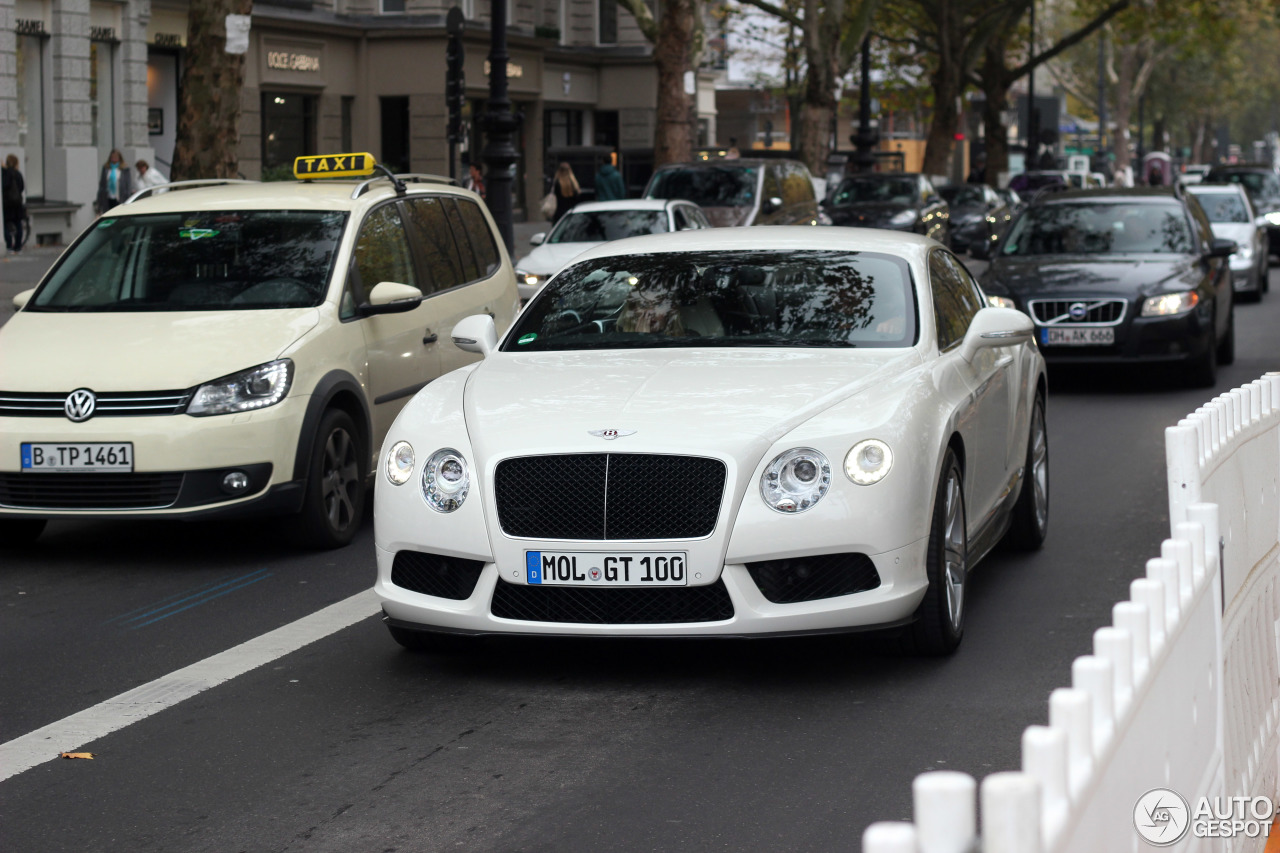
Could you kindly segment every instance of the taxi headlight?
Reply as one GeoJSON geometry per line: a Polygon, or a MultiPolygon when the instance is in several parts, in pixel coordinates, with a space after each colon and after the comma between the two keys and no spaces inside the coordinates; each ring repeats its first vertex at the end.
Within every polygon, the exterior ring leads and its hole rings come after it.
{"type": "Polygon", "coordinates": [[[399,441],[390,448],[385,463],[385,473],[388,480],[394,485],[402,485],[409,480],[412,475],[415,463],[414,451],[411,445],[404,441],[399,441]]]}
{"type": "Polygon", "coordinates": [[[429,506],[440,512],[452,512],[459,508],[465,500],[469,492],[470,480],[468,463],[458,451],[450,448],[435,451],[425,464],[421,480],[423,494],[429,506]]]}
{"type": "Polygon", "coordinates": [[[885,442],[875,439],[868,439],[857,443],[845,457],[845,472],[852,481],[860,485],[870,485],[878,482],[884,478],[892,467],[893,457],[891,449],[885,442]]]}
{"type": "Polygon", "coordinates": [[[1006,297],[991,295],[987,295],[986,299],[988,307],[994,307],[1016,309],[1016,305],[1013,300],[1006,297]]]}
{"type": "Polygon", "coordinates": [[[1172,293],[1148,298],[1144,301],[1141,313],[1143,317],[1175,315],[1189,311],[1199,303],[1199,296],[1195,291],[1172,293]]]}
{"type": "Polygon", "coordinates": [[[286,396],[290,388],[294,372],[294,365],[291,359],[279,359],[202,385],[195,391],[187,408],[187,414],[195,416],[209,416],[257,410],[277,404],[286,396]]]}
{"type": "Polygon", "coordinates": [[[825,455],[811,448],[797,448],[783,453],[774,458],[764,470],[760,483],[761,494],[766,504],[776,511],[787,513],[799,513],[811,508],[828,492],[831,480],[831,467],[825,455]]]}

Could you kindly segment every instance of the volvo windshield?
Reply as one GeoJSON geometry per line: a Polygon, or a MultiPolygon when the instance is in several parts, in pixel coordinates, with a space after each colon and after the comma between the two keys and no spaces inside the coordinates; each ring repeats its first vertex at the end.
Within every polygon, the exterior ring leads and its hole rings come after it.
{"type": "Polygon", "coordinates": [[[1173,203],[1129,203],[1118,202],[1045,204],[1028,208],[1014,223],[1001,251],[1006,256],[1121,254],[1189,254],[1195,250],[1187,214],[1180,205],[1173,203]]]}
{"type": "Polygon", "coordinates": [[[558,350],[731,346],[740,347],[906,347],[915,343],[916,311],[909,268],[905,259],[881,253],[812,250],[780,252],[689,252],[607,257],[584,261],[564,269],[522,313],[502,349],[514,352],[558,350]]]}
{"type": "Polygon", "coordinates": [[[25,310],[91,312],[240,310],[309,307],[323,302],[347,213],[328,211],[251,210],[182,212],[103,218],[76,243],[29,302],[25,310]]]}

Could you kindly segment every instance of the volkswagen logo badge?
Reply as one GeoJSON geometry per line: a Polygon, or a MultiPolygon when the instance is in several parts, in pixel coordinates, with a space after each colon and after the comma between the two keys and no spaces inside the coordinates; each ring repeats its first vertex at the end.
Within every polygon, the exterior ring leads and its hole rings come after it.
{"type": "Polygon", "coordinates": [[[587,432],[591,435],[602,438],[606,440],[614,440],[618,438],[635,434],[635,430],[603,429],[599,430],[591,430],[587,432]]]}
{"type": "Polygon", "coordinates": [[[1070,318],[1075,321],[1082,321],[1088,316],[1088,308],[1083,302],[1077,302],[1070,305],[1068,311],[1070,318]]]}
{"type": "Polygon", "coordinates": [[[96,396],[91,390],[82,388],[74,391],[69,394],[64,403],[64,411],[69,420],[79,423],[87,420],[93,416],[96,408],[96,396]]]}

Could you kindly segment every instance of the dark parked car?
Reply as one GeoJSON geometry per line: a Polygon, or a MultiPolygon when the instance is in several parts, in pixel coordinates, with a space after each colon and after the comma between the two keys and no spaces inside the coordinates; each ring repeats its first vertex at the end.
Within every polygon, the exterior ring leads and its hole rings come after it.
{"type": "Polygon", "coordinates": [[[1163,362],[1185,365],[1187,380],[1196,385],[1212,385],[1218,364],[1230,364],[1234,358],[1234,325],[1232,280],[1228,260],[1237,247],[1233,241],[1214,238],[1210,222],[1198,202],[1177,188],[1111,189],[1060,192],[1043,197],[1019,214],[999,242],[981,282],[991,304],[1021,309],[1032,317],[1043,353],[1050,363],[1092,363],[1163,362]]]}
{"type": "Polygon", "coordinates": [[[820,214],[811,176],[806,166],[795,160],[742,158],[702,161],[664,166],[654,173],[643,196],[650,199],[684,199],[699,205],[713,226],[819,224],[820,214]]]}
{"type": "Polygon", "coordinates": [[[1025,207],[1026,202],[1016,190],[1010,187],[995,190],[996,194],[1002,199],[1013,215],[1015,215],[1025,207]]]}
{"type": "Polygon", "coordinates": [[[977,244],[988,245],[1002,232],[1012,219],[1012,211],[992,188],[983,184],[965,184],[942,187],[939,191],[949,207],[950,217],[951,247],[958,252],[970,251],[977,244]]]}
{"type": "Polygon", "coordinates": [[[826,210],[834,225],[888,229],[924,234],[948,245],[949,239],[949,207],[926,177],[917,173],[869,173],[847,177],[841,181],[826,205],[826,210]]]}
{"type": "Polygon", "coordinates": [[[1272,167],[1264,164],[1236,164],[1212,167],[1202,183],[1236,183],[1244,187],[1259,219],[1259,225],[1265,225],[1268,232],[1269,255],[1280,255],[1280,178],[1272,167]]]}

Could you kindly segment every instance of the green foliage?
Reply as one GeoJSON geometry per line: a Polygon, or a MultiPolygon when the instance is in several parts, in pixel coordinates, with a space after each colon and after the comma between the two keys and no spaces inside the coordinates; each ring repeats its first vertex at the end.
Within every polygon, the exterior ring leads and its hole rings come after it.
{"type": "Polygon", "coordinates": [[[289,181],[294,180],[293,168],[291,164],[282,164],[274,166],[266,167],[262,170],[261,182],[270,182],[289,181]]]}

